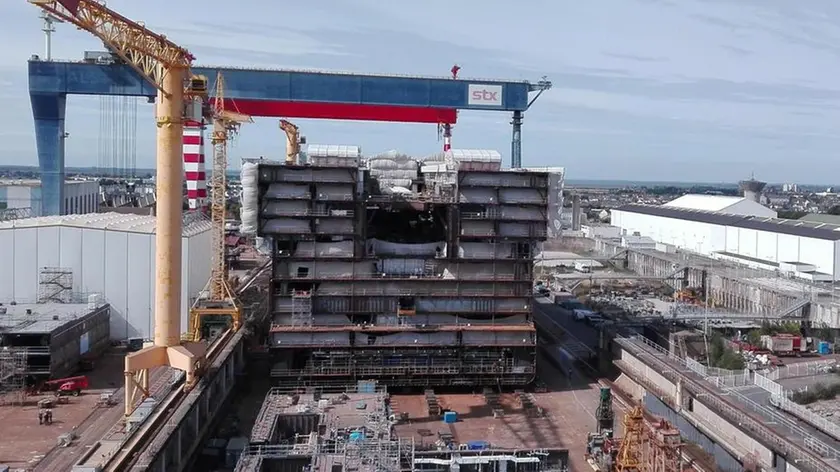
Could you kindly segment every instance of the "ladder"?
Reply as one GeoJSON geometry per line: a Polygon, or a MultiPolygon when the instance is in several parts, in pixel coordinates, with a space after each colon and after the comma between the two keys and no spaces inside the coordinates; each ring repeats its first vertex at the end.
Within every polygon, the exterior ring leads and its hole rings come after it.
{"type": "Polygon", "coordinates": [[[311,292],[309,291],[295,290],[292,295],[292,326],[312,326],[313,322],[312,315],[312,307],[311,292]]]}
{"type": "Polygon", "coordinates": [[[426,259],[424,263],[424,271],[423,275],[427,277],[434,276],[436,271],[437,265],[436,261],[433,259],[426,259]]]}

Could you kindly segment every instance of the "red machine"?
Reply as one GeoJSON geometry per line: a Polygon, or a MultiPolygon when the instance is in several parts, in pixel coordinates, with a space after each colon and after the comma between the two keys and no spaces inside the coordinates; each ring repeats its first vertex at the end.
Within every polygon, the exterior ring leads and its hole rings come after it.
{"type": "Polygon", "coordinates": [[[87,389],[89,386],[88,378],[85,376],[77,376],[75,377],[71,377],[52,380],[44,382],[33,389],[32,394],[54,391],[59,396],[68,395],[79,396],[83,390],[87,389]]]}
{"type": "Polygon", "coordinates": [[[804,353],[807,353],[807,343],[801,336],[789,334],[778,334],[770,336],[766,335],[761,337],[763,343],[766,349],[778,356],[800,356],[804,353]]]}

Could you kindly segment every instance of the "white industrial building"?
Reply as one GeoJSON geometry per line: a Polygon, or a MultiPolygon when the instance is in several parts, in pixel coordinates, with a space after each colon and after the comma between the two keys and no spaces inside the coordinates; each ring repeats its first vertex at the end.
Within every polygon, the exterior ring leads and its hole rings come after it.
{"type": "Polygon", "coordinates": [[[765,217],[775,218],[778,216],[776,211],[766,207],[755,201],[744,197],[697,194],[688,194],[664,204],[664,207],[680,209],[696,210],[714,212],[735,215],[765,217]]]}
{"type": "MultiPolygon", "coordinates": [[[[1,180],[0,185],[0,209],[30,209],[29,215],[34,217],[42,215],[41,181],[37,180],[1,180]]],[[[100,198],[99,182],[95,181],[64,181],[64,206],[66,214],[75,214],[94,213],[98,211],[100,198]]]]}
{"type": "Polygon", "coordinates": [[[702,196],[683,197],[663,206],[641,205],[627,205],[613,210],[611,224],[620,228],[623,235],[646,236],[660,243],[665,243],[686,250],[759,268],[775,270],[787,275],[815,281],[834,281],[840,269],[840,225],[775,218],[775,213],[751,200],[733,197],[702,196]],[[690,204],[696,208],[687,208],[690,204]]]}
{"type": "MultiPolygon", "coordinates": [[[[155,249],[155,217],[108,213],[95,214],[40,217],[0,222],[0,261],[3,267],[0,271],[0,302],[28,303],[38,300],[41,276],[48,267],[54,274],[58,268],[73,275],[65,290],[78,294],[99,293],[111,306],[110,332],[113,339],[123,339],[131,337],[151,338],[153,333],[155,249]]],[[[182,263],[183,285],[181,296],[182,330],[186,330],[189,304],[205,286],[211,271],[211,224],[203,217],[191,215],[184,222],[182,263]]]]}

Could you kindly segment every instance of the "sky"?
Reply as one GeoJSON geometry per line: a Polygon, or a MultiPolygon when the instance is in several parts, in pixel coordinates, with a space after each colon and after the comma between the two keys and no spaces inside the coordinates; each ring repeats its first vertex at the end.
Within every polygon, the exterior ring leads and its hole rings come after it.
{"type": "MultiPolygon", "coordinates": [[[[603,0],[591,1],[551,0],[458,2],[439,0],[322,0],[314,3],[259,0],[204,2],[202,9],[189,2],[109,0],[108,6],[192,50],[199,65],[313,69],[388,74],[448,75],[453,63],[462,66],[460,76],[538,81],[544,75],[555,84],[525,113],[522,150],[524,166],[566,166],[568,179],[730,182],[751,176],[772,182],[831,184],[840,182],[840,137],[840,3],[835,0],[603,0]]],[[[0,58],[0,164],[37,165],[35,142],[27,89],[26,60],[33,54],[45,54],[38,9],[23,0],[1,1],[0,58]]],[[[310,143],[360,145],[367,155],[394,149],[421,157],[441,150],[436,125],[303,120],[295,120],[310,143]]],[[[71,96],[68,100],[66,166],[96,166],[112,146],[104,136],[100,97],[71,96]]],[[[510,158],[510,115],[503,112],[463,111],[453,132],[453,148],[499,150],[507,163],[510,158]]],[[[239,157],[263,156],[280,159],[285,141],[274,119],[262,118],[244,127],[228,153],[236,166],[239,157]]],[[[85,50],[102,50],[101,44],[91,35],[63,23],[53,35],[53,58],[79,60],[85,50]]],[[[137,134],[126,153],[137,152],[137,167],[154,167],[154,126],[152,106],[141,101],[136,107],[137,134]]]]}

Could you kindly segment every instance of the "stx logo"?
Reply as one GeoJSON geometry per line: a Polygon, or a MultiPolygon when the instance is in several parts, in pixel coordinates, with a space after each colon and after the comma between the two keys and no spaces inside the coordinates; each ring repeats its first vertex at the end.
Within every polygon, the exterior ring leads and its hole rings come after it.
{"type": "Polygon", "coordinates": [[[502,106],[502,85],[492,85],[470,84],[468,90],[468,105],[489,106],[502,106]]]}
{"type": "Polygon", "coordinates": [[[472,96],[473,100],[477,101],[488,102],[494,102],[498,101],[498,92],[493,92],[486,90],[476,90],[472,92],[472,96]]]}

